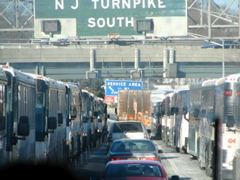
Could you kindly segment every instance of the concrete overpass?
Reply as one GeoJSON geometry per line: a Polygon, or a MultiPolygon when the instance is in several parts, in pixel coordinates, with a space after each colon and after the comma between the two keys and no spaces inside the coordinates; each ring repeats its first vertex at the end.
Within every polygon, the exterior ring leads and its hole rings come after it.
{"type": "Polygon", "coordinates": [[[0,64],[10,63],[14,68],[27,72],[42,74],[55,79],[64,80],[68,79],[103,78],[113,79],[124,78],[130,78],[134,79],[145,78],[160,78],[164,77],[169,78],[218,78],[227,75],[240,72],[240,49],[202,49],[200,44],[195,45],[193,44],[185,45],[169,43],[154,44],[148,43],[144,43],[125,45],[120,45],[116,43],[110,44],[95,44],[88,43],[84,44],[79,44],[64,46],[45,45],[33,44],[26,44],[18,45],[14,44],[0,45],[0,64]]]}

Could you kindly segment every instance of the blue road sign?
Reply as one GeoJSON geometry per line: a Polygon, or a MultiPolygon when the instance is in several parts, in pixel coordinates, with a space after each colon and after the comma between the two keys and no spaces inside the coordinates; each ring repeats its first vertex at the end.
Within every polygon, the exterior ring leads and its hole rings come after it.
{"type": "Polygon", "coordinates": [[[118,90],[123,89],[139,90],[143,89],[143,85],[142,81],[126,81],[110,80],[106,80],[105,85],[106,83],[105,94],[107,96],[117,96],[118,94],[118,90]]]}

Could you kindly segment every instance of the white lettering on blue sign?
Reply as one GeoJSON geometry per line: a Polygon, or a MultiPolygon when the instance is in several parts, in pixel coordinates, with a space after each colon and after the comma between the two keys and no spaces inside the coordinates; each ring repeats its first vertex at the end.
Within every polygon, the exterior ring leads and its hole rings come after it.
{"type": "Polygon", "coordinates": [[[107,85],[112,86],[126,86],[126,82],[108,82],[107,85]]]}
{"type": "Polygon", "coordinates": [[[106,90],[105,88],[106,95],[112,95],[116,96],[118,95],[118,91],[122,89],[142,89],[142,85],[143,85],[141,81],[113,81],[109,80],[111,81],[107,81],[105,82],[106,86],[106,90]]]}
{"type": "Polygon", "coordinates": [[[139,83],[130,83],[129,86],[141,87],[141,84],[139,83]]]}

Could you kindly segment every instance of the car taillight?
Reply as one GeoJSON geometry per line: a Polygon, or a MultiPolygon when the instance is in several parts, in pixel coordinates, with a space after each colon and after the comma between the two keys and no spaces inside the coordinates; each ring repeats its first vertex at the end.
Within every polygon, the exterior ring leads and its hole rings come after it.
{"type": "Polygon", "coordinates": [[[235,95],[236,96],[240,96],[240,92],[236,92],[235,95]]]}
{"type": "Polygon", "coordinates": [[[144,136],[144,139],[149,139],[149,137],[148,136],[144,136]]]}
{"type": "Polygon", "coordinates": [[[139,160],[151,160],[155,161],[159,159],[155,157],[141,157],[143,158],[139,158],[139,160]]]}
{"type": "Polygon", "coordinates": [[[230,90],[225,90],[224,95],[227,96],[231,96],[232,95],[232,91],[230,90]]]}
{"type": "Polygon", "coordinates": [[[110,161],[123,160],[127,160],[127,158],[111,158],[110,161]]]}

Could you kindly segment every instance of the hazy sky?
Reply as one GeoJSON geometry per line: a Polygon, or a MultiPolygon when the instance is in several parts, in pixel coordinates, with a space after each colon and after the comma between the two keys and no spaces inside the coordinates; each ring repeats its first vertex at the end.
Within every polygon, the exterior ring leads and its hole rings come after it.
{"type": "MultiPolygon", "coordinates": [[[[214,0],[215,3],[219,5],[224,4],[230,5],[229,4],[233,1],[231,0],[214,0]]],[[[238,0],[235,0],[231,7],[233,8],[237,8],[238,6],[238,0]]]]}

